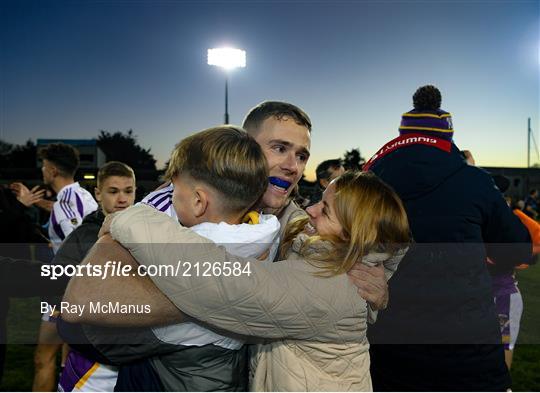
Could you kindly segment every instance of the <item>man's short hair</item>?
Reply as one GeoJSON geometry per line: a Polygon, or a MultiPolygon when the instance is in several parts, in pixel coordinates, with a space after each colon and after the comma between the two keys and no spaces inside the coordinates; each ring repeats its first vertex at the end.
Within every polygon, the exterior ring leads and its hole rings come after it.
{"type": "Polygon", "coordinates": [[[269,118],[273,117],[279,120],[285,117],[291,118],[299,125],[304,126],[311,132],[312,125],[309,116],[301,109],[293,104],[277,101],[265,101],[250,110],[243,122],[243,128],[249,132],[256,132],[264,121],[269,118]]]}
{"type": "Polygon", "coordinates": [[[337,169],[342,166],[342,161],[339,159],[329,159],[331,160],[326,160],[322,162],[317,166],[316,171],[316,177],[318,182],[323,179],[329,179],[331,175],[330,170],[328,169],[333,168],[337,169]]]}
{"type": "Polygon", "coordinates": [[[48,160],[56,166],[62,176],[67,177],[73,177],[78,169],[80,163],[79,156],[79,152],[73,146],[62,143],[53,143],[55,144],[50,144],[40,150],[39,158],[48,160]]]}
{"type": "Polygon", "coordinates": [[[114,176],[132,178],[135,183],[135,174],[132,168],[126,164],[118,161],[109,161],[99,169],[97,176],[97,188],[100,189],[104,181],[108,178],[114,176]]]}
{"type": "Polygon", "coordinates": [[[199,132],[184,139],[174,148],[166,173],[166,177],[172,180],[176,175],[187,174],[196,180],[204,182],[223,195],[223,205],[232,212],[240,212],[249,208],[263,195],[268,185],[268,172],[266,159],[259,144],[244,130],[238,127],[222,125],[199,132]]]}

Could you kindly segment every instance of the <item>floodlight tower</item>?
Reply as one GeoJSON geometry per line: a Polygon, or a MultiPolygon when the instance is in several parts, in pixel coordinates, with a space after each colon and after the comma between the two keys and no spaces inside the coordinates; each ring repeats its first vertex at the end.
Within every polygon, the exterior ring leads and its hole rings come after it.
{"type": "Polygon", "coordinates": [[[225,70],[225,117],[224,115],[225,124],[229,124],[228,101],[228,72],[235,68],[244,68],[246,65],[246,52],[243,50],[231,48],[215,48],[213,49],[208,49],[207,54],[207,61],[208,65],[218,66],[225,70]]]}

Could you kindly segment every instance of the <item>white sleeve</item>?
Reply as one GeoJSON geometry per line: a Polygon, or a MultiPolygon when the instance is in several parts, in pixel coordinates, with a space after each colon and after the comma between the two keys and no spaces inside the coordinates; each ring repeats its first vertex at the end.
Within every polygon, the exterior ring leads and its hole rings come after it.
{"type": "MultiPolygon", "coordinates": [[[[78,225],[74,225],[71,219],[64,217],[59,223],[61,229],[63,233],[66,238],[78,225]]],[[[79,220],[78,218],[75,219],[79,220]]]]}

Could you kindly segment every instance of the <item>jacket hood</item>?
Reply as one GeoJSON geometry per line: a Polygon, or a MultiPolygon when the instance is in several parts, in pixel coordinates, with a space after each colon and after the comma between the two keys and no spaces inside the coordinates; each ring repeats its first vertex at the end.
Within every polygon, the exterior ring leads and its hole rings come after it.
{"type": "Polygon", "coordinates": [[[456,145],[452,143],[451,152],[446,152],[433,147],[418,145],[410,146],[401,148],[383,157],[373,164],[371,170],[391,185],[400,197],[404,200],[409,200],[421,197],[429,193],[457,172],[467,166],[456,145]]]}
{"type": "MultiPolygon", "coordinates": [[[[403,258],[409,249],[408,245],[403,245],[403,247],[398,250],[393,254],[386,252],[371,252],[362,258],[362,263],[368,266],[373,267],[382,264],[386,266],[390,264],[398,264],[403,258]]],[[[300,233],[294,240],[291,246],[291,251],[302,257],[307,257],[302,255],[302,249],[305,243],[309,240],[310,236],[304,233],[300,233]]],[[[309,253],[326,252],[332,250],[333,246],[331,242],[324,240],[319,240],[309,245],[309,253]]]]}

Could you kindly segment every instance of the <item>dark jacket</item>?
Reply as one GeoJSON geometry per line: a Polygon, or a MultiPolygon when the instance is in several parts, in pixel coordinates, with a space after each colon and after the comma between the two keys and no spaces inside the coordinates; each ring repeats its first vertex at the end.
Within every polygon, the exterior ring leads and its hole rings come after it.
{"type": "Polygon", "coordinates": [[[63,242],[52,262],[53,264],[72,265],[78,265],[84,258],[90,249],[96,242],[98,239],[98,234],[105,217],[100,208],[94,212],[86,216],[80,226],[73,230],[63,242]]]}
{"type": "MultiPolygon", "coordinates": [[[[100,208],[94,212],[86,216],[80,226],[76,228],[65,239],[52,260],[51,264],[68,265],[79,265],[98,238],[98,234],[105,217],[100,208]]],[[[47,297],[43,299],[50,304],[59,304],[61,300],[61,295],[54,297],[47,297]]]]}
{"type": "Polygon", "coordinates": [[[9,308],[9,297],[36,296],[45,293],[63,293],[62,285],[58,286],[56,282],[51,282],[46,278],[40,276],[42,262],[31,260],[36,259],[42,261],[50,260],[51,251],[47,244],[47,240],[40,232],[37,226],[33,224],[26,213],[27,209],[22,204],[18,202],[12,191],[0,184],[0,330],[0,385],[2,380],[3,374],[7,336],[7,319],[9,308]]]}
{"type": "Polygon", "coordinates": [[[487,255],[500,266],[514,266],[531,259],[532,249],[528,231],[512,213],[489,175],[484,170],[465,164],[455,144],[450,153],[420,144],[399,149],[376,161],[370,169],[394,188],[404,202],[415,244],[389,283],[390,301],[388,308],[379,314],[378,322],[369,328],[368,335],[371,343],[400,345],[372,345],[372,373],[375,390],[450,390],[489,391],[505,390],[510,386],[510,380],[504,361],[501,339],[492,296],[491,280],[486,267],[487,255]]]}
{"type": "Polygon", "coordinates": [[[7,344],[7,317],[9,309],[9,298],[14,297],[31,297],[49,295],[62,295],[69,280],[69,277],[61,277],[55,280],[42,276],[42,267],[44,263],[39,261],[20,259],[13,259],[8,257],[0,256],[0,385],[2,381],[6,348],[4,344],[7,344]]]}

